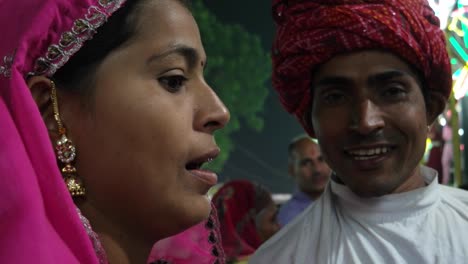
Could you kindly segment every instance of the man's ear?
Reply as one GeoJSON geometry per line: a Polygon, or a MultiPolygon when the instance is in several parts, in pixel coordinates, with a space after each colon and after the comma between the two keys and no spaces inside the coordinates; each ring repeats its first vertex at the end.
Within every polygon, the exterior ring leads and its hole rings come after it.
{"type": "Polygon", "coordinates": [[[444,95],[443,96],[440,92],[434,91],[428,91],[428,94],[426,102],[426,113],[427,123],[428,125],[432,125],[436,118],[442,113],[445,108],[447,101],[444,95]]]}
{"type": "Polygon", "coordinates": [[[57,123],[54,118],[53,104],[50,97],[51,93],[52,85],[52,81],[46,77],[42,76],[33,76],[28,79],[28,86],[31,92],[33,98],[37,105],[42,117],[45,124],[48,130],[50,138],[53,142],[58,139],[58,130],[57,123]]]}

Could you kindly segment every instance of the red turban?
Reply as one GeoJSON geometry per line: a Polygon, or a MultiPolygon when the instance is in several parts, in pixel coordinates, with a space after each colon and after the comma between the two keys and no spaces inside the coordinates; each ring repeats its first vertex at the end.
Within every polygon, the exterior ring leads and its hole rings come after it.
{"type": "Polygon", "coordinates": [[[314,134],[310,118],[311,104],[312,100],[311,83],[312,72],[319,66],[338,54],[369,49],[384,49],[398,56],[420,71],[427,89],[438,91],[448,98],[452,87],[451,68],[445,44],[445,37],[443,32],[439,27],[439,21],[426,0],[273,0],[273,16],[277,25],[276,37],[274,41],[272,58],[273,64],[273,85],[279,94],[280,100],[287,111],[296,115],[302,125],[310,135],[314,134]]]}

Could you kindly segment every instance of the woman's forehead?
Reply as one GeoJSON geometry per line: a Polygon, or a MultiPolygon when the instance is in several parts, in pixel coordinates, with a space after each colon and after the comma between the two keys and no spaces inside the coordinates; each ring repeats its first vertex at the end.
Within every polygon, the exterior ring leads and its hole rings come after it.
{"type": "Polygon", "coordinates": [[[200,57],[205,57],[197,24],[189,10],[177,0],[146,0],[146,4],[141,5],[137,11],[141,14],[136,23],[136,33],[132,41],[142,45],[150,45],[157,52],[161,52],[173,46],[183,46],[190,47],[196,50],[200,53],[200,57]]]}

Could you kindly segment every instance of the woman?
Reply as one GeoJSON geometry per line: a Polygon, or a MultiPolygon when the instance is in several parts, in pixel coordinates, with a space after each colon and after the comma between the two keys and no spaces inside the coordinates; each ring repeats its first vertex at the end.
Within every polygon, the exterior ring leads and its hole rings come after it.
{"type": "Polygon", "coordinates": [[[234,180],[225,184],[213,197],[213,202],[218,212],[220,224],[222,243],[226,256],[226,263],[247,263],[249,257],[262,243],[268,239],[278,231],[280,227],[276,219],[277,213],[277,208],[271,196],[270,192],[260,185],[254,184],[248,181],[242,180],[234,180]]]}
{"type": "Polygon", "coordinates": [[[228,122],[229,112],[203,78],[206,57],[195,21],[183,1],[173,0],[31,0],[27,1],[1,1],[0,6],[0,23],[3,27],[0,45],[0,95],[0,123],[2,134],[0,141],[0,208],[1,216],[0,263],[145,263],[154,242],[181,231],[206,219],[211,209],[205,192],[218,181],[214,173],[199,169],[201,165],[216,157],[219,152],[212,134],[228,122]],[[77,214],[76,205],[83,215],[77,214]]]}

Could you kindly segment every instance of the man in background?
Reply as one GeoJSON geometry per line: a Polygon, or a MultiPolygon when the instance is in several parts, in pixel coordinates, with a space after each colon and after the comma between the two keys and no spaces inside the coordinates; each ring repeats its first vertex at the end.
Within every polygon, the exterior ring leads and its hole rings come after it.
{"type": "Polygon", "coordinates": [[[305,134],[296,138],[289,144],[288,151],[288,174],[294,179],[296,186],[291,199],[281,206],[278,216],[279,223],[284,226],[300,213],[323,193],[328,182],[331,171],[323,157],[318,144],[310,137],[305,134]]]}

